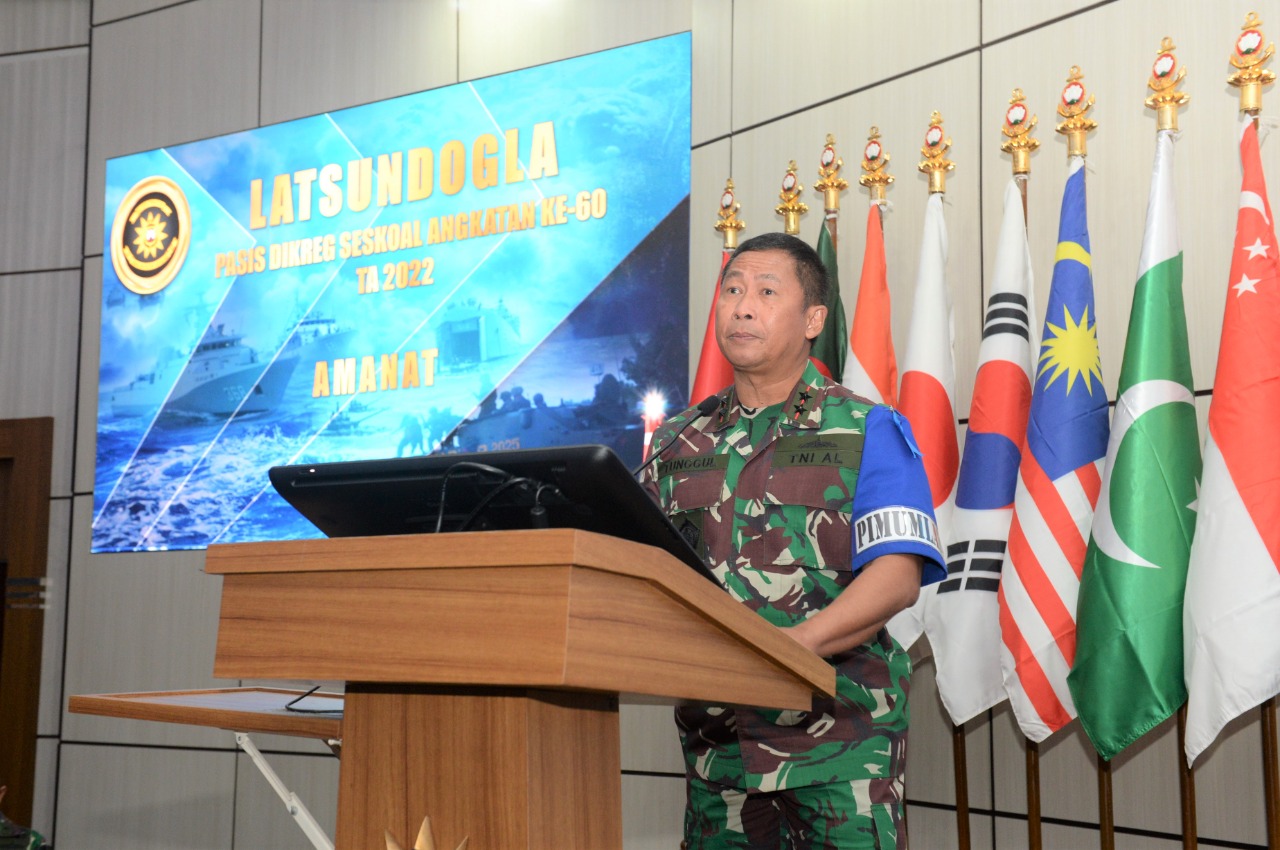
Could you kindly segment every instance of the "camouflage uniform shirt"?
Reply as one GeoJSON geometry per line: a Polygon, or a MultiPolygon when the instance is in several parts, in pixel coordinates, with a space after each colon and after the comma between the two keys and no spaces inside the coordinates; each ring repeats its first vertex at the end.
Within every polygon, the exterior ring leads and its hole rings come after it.
{"type": "MultiPolygon", "coordinates": [[[[925,558],[925,584],[944,575],[927,479],[906,421],[890,408],[878,406],[827,380],[809,363],[787,403],[750,414],[740,405],[732,388],[723,393],[718,411],[690,426],[669,449],[663,449],[698,410],[691,409],[669,420],[653,437],[652,446],[664,454],[642,476],[642,483],[685,537],[697,548],[727,592],[776,626],[792,626],[827,606],[872,559],[895,551],[917,554],[925,558]]],[[[837,696],[816,699],[810,712],[693,707],[676,710],[688,775],[745,791],[775,791],[837,781],[867,780],[871,804],[900,800],[908,718],[907,695],[911,666],[906,652],[882,629],[871,641],[828,659],[837,669],[837,696]]]]}

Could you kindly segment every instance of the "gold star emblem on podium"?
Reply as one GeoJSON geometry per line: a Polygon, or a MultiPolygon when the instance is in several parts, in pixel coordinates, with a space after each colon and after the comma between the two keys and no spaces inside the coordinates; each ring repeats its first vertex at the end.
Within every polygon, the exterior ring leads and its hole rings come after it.
{"type": "MultiPolygon", "coordinates": [[[[429,816],[424,818],[417,837],[411,850],[437,850],[430,824],[429,816]]],[[[391,834],[390,830],[385,830],[386,850],[405,850],[391,834]]],[[[465,837],[455,850],[466,850],[469,843],[469,837],[465,837]]]]}

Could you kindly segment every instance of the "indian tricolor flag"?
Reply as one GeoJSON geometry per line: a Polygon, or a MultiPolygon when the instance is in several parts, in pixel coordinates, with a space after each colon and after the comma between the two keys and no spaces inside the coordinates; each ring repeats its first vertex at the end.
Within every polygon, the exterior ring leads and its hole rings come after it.
{"type": "Polygon", "coordinates": [[[858,292],[853,317],[843,383],[848,389],[873,401],[896,406],[898,374],[890,321],[890,296],[887,284],[887,268],[880,206],[874,202],[869,207],[866,234],[866,244],[858,292]]]}
{"type": "Polygon", "coordinates": [[[1241,125],[1242,184],[1217,369],[1209,414],[1197,524],[1191,550],[1184,611],[1185,678],[1188,690],[1186,756],[1192,763],[1229,721],[1280,692],[1280,446],[1276,424],[1280,419],[1280,299],[1275,232],[1261,165],[1256,125],[1246,116],[1241,125]]]}

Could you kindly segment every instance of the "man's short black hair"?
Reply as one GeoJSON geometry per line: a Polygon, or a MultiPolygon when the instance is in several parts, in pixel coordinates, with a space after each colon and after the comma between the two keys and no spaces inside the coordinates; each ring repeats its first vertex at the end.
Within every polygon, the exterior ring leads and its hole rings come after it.
{"type": "Polygon", "coordinates": [[[809,245],[797,237],[779,232],[760,234],[742,242],[730,257],[722,275],[731,269],[736,259],[744,253],[774,250],[784,251],[795,260],[797,275],[803,290],[806,308],[818,305],[826,305],[830,286],[826,270],[817,252],[809,245]]]}

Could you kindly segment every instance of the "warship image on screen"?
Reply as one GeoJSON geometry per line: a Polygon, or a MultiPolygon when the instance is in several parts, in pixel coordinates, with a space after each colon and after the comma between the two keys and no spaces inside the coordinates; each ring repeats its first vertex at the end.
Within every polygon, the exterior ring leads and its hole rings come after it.
{"type": "Polygon", "coordinates": [[[645,397],[662,397],[670,414],[686,403],[689,222],[690,35],[682,34],[467,83],[225,136],[107,160],[97,447],[92,548],[96,552],[201,548],[212,543],[316,537],[321,534],[271,489],[266,470],[277,465],[601,443],[635,466],[643,454],[645,397]]]}

